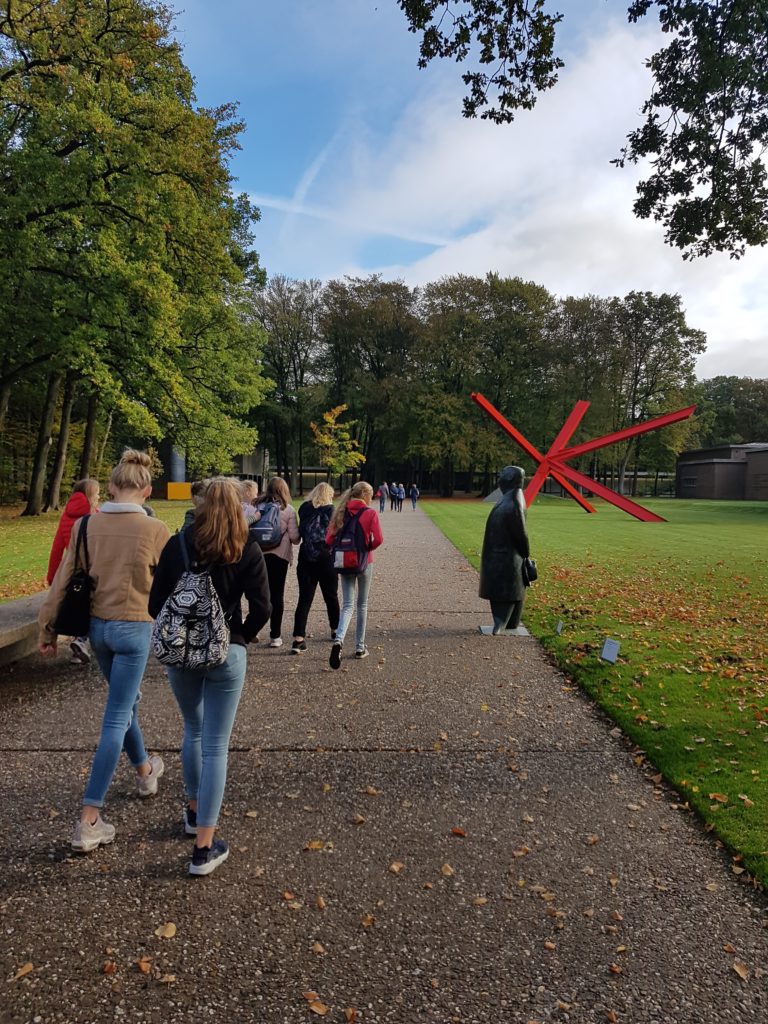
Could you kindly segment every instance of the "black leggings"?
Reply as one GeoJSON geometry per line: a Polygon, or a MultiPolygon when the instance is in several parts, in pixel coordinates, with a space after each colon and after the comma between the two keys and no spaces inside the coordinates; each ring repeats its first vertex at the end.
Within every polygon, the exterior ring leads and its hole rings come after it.
{"type": "Polygon", "coordinates": [[[339,621],[340,611],[338,596],[338,576],[329,559],[312,562],[300,557],[297,566],[297,576],[299,588],[299,599],[295,613],[293,633],[294,637],[304,637],[306,633],[307,618],[313,601],[318,583],[326,606],[330,630],[335,633],[339,621]]]}
{"type": "Polygon", "coordinates": [[[270,639],[280,638],[284,606],[284,593],[288,567],[288,561],[280,556],[266,552],[264,559],[266,565],[272,608],[270,623],[270,639]]]}

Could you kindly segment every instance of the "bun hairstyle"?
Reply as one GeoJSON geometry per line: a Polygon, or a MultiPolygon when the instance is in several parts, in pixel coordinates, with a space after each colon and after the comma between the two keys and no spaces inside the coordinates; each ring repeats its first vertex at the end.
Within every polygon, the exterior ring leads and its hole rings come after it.
{"type": "Polygon", "coordinates": [[[370,504],[373,497],[373,489],[371,485],[364,481],[359,481],[343,493],[333,514],[330,525],[334,532],[338,532],[343,526],[347,504],[350,500],[355,499],[363,500],[366,504],[370,504]]]}
{"type": "Polygon", "coordinates": [[[113,468],[110,479],[111,490],[130,490],[139,491],[151,486],[152,482],[151,466],[152,462],[150,457],[147,453],[131,449],[125,449],[118,464],[113,468]]]}

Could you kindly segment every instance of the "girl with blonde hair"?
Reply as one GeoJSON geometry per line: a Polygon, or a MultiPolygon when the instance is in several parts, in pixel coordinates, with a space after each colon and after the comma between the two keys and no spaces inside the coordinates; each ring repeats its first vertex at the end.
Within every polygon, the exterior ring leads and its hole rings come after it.
{"type": "Polygon", "coordinates": [[[270,605],[265,564],[258,544],[251,538],[241,507],[241,493],[238,482],[218,477],[210,480],[192,525],[170,539],[162,553],[149,596],[149,612],[156,618],[185,570],[184,548],[193,572],[208,570],[230,628],[230,644],[226,660],[218,666],[196,669],[167,666],[168,679],[184,720],[182,762],[187,801],[183,815],[185,833],[196,837],[188,872],[193,875],[208,875],[230,855],[227,843],[214,838],[226,782],[229,741],[245,678],[247,645],[269,619],[270,605]],[[248,603],[248,616],[242,620],[241,599],[244,594],[248,603]]]}
{"type": "MultiPolygon", "coordinates": [[[[281,539],[277,545],[264,552],[268,578],[272,612],[270,620],[270,635],[269,648],[279,648],[282,644],[281,632],[284,609],[284,593],[288,569],[293,560],[293,546],[299,544],[300,538],[296,511],[293,506],[290,491],[286,482],[281,477],[273,477],[268,483],[265,493],[259,498],[257,505],[269,502],[276,503],[280,509],[281,539]]],[[[257,508],[257,520],[260,515],[257,508]]]]}
{"type": "Polygon", "coordinates": [[[343,494],[331,519],[326,539],[329,548],[333,546],[335,535],[348,524],[349,519],[357,516],[369,553],[367,566],[363,572],[355,575],[341,575],[342,605],[339,623],[331,650],[329,661],[331,668],[338,669],[340,665],[342,647],[355,607],[357,611],[355,657],[360,660],[369,656],[365,643],[368,599],[373,576],[373,561],[372,552],[384,542],[378,514],[370,506],[373,496],[373,488],[367,482],[358,482],[343,494]]]}
{"type": "Polygon", "coordinates": [[[302,541],[298,552],[297,575],[299,590],[299,598],[294,619],[292,654],[301,654],[307,650],[305,637],[307,621],[318,583],[325,603],[331,635],[335,639],[340,613],[338,594],[338,577],[333,567],[330,552],[325,540],[333,510],[334,489],[329,483],[321,482],[312,490],[298,511],[299,531],[302,541]]]}
{"type": "Polygon", "coordinates": [[[39,613],[40,651],[46,657],[57,651],[56,616],[74,567],[78,536],[85,530],[89,571],[94,581],[90,628],[90,644],[109,686],[100,739],[83,799],[83,808],[70,845],[84,854],[114,840],[116,827],[102,820],[100,814],[122,750],[137,770],[139,797],[155,795],[164,767],[161,757],[147,754],[138,720],[140,686],[149,653],[152,624],[147,605],[153,574],[170,532],[164,523],[146,515],[143,507],[152,490],[150,455],[127,448],[110,476],[111,501],[105,502],[97,516],[86,515],[75,524],[65,558],[60,565],[39,613]]]}

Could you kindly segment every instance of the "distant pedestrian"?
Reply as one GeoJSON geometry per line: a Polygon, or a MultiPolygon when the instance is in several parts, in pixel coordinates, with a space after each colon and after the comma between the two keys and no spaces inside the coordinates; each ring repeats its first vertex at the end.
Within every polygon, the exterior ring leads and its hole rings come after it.
{"type": "MultiPolygon", "coordinates": [[[[49,586],[51,585],[70,541],[72,530],[76,522],[83,516],[97,511],[100,491],[99,481],[90,477],[77,482],[61,516],[51,549],[46,580],[49,586]]],[[[87,636],[72,638],[70,645],[73,661],[89,665],[91,657],[87,636]]]]}
{"type": "Polygon", "coordinates": [[[332,669],[340,668],[341,653],[347,630],[356,607],[355,657],[360,660],[369,656],[365,642],[366,636],[368,599],[373,576],[373,561],[372,552],[382,544],[383,537],[377,512],[370,507],[373,496],[373,488],[367,482],[359,482],[343,494],[331,519],[326,539],[329,547],[333,546],[336,535],[346,527],[350,527],[350,520],[357,517],[363,542],[368,553],[367,564],[363,572],[352,575],[341,574],[341,586],[343,602],[339,623],[331,650],[329,662],[332,669]]]}
{"type": "Polygon", "coordinates": [[[416,484],[414,483],[410,485],[409,493],[412,505],[413,510],[415,510],[417,506],[417,502],[420,496],[420,492],[416,484]]]}
{"type": "Polygon", "coordinates": [[[244,682],[246,667],[246,646],[269,619],[270,605],[265,559],[256,540],[250,536],[241,508],[241,493],[236,481],[218,478],[211,480],[192,526],[171,538],[161,554],[149,598],[149,612],[157,618],[185,570],[183,543],[192,567],[209,569],[212,582],[229,625],[229,644],[226,660],[218,666],[192,669],[168,665],[166,672],[184,721],[182,764],[187,800],[183,815],[185,834],[196,836],[188,872],[193,875],[209,875],[230,855],[226,841],[214,839],[226,783],[229,741],[244,682]],[[241,604],[244,595],[248,603],[248,614],[243,622],[241,604]]]}
{"type": "Polygon", "coordinates": [[[164,767],[161,757],[146,752],[138,718],[141,683],[149,653],[152,624],[148,609],[148,599],[154,572],[170,532],[162,521],[145,515],[143,504],[152,491],[151,460],[147,453],[127,449],[111,473],[110,490],[114,500],[104,503],[98,515],[81,518],[72,531],[70,545],[39,612],[40,652],[45,656],[56,654],[57,637],[54,625],[66,588],[74,569],[78,535],[87,526],[88,561],[94,585],[92,600],[90,638],[92,649],[109,686],[100,737],[85,791],[82,812],[71,842],[73,849],[84,854],[114,840],[116,827],[102,820],[100,812],[123,749],[136,770],[139,797],[155,795],[164,767]]]}
{"type": "Polygon", "coordinates": [[[383,482],[380,486],[377,492],[377,496],[379,499],[379,510],[380,514],[383,514],[385,510],[385,504],[389,496],[389,488],[387,483],[383,482]]]}
{"type": "Polygon", "coordinates": [[[389,488],[390,498],[390,511],[397,511],[398,491],[398,486],[396,482],[392,482],[389,488]]]}
{"type": "MultiPolygon", "coordinates": [[[[280,507],[279,519],[282,537],[276,546],[264,551],[272,609],[270,624],[270,636],[269,647],[278,648],[282,646],[281,632],[284,609],[284,593],[288,568],[293,560],[293,546],[299,544],[300,538],[296,511],[293,506],[288,484],[281,477],[273,477],[269,482],[263,495],[259,497],[257,504],[274,503],[280,507]]],[[[261,514],[257,511],[257,517],[261,514]]]]}
{"type": "Polygon", "coordinates": [[[398,485],[397,496],[397,511],[402,512],[403,508],[403,504],[405,499],[406,493],[405,488],[402,482],[398,485]]]}
{"type": "Polygon", "coordinates": [[[325,604],[330,630],[334,640],[339,621],[338,576],[333,567],[330,551],[325,540],[333,511],[334,490],[330,484],[322,482],[313,489],[299,509],[298,516],[301,544],[298,551],[297,574],[299,589],[299,598],[295,614],[291,653],[297,655],[306,651],[306,627],[308,615],[319,583],[325,604]]]}

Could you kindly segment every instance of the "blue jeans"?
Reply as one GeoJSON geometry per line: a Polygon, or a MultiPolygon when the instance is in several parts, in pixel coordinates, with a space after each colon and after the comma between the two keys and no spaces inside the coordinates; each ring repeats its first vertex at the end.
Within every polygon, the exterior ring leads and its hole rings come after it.
{"type": "Polygon", "coordinates": [[[184,719],[184,731],[182,747],[182,763],[185,786],[188,800],[197,800],[197,823],[199,827],[216,827],[226,784],[229,741],[244,682],[246,667],[246,649],[241,645],[231,644],[227,658],[222,665],[204,670],[186,670],[173,667],[167,667],[168,679],[184,719]]]}
{"type": "Polygon", "coordinates": [[[149,654],[152,622],[117,621],[91,618],[90,642],[97,661],[108,683],[108,695],[99,743],[92,764],[91,772],[83,800],[84,805],[102,808],[122,750],[125,751],[132,765],[138,767],[148,760],[138,719],[138,703],[141,696],[140,687],[149,654]]]}
{"type": "Polygon", "coordinates": [[[355,608],[355,596],[357,592],[356,605],[357,610],[356,631],[356,650],[361,652],[365,647],[365,639],[367,620],[368,600],[373,574],[373,566],[370,562],[364,572],[358,575],[341,575],[342,607],[339,623],[336,632],[338,642],[343,642],[355,608]]]}

